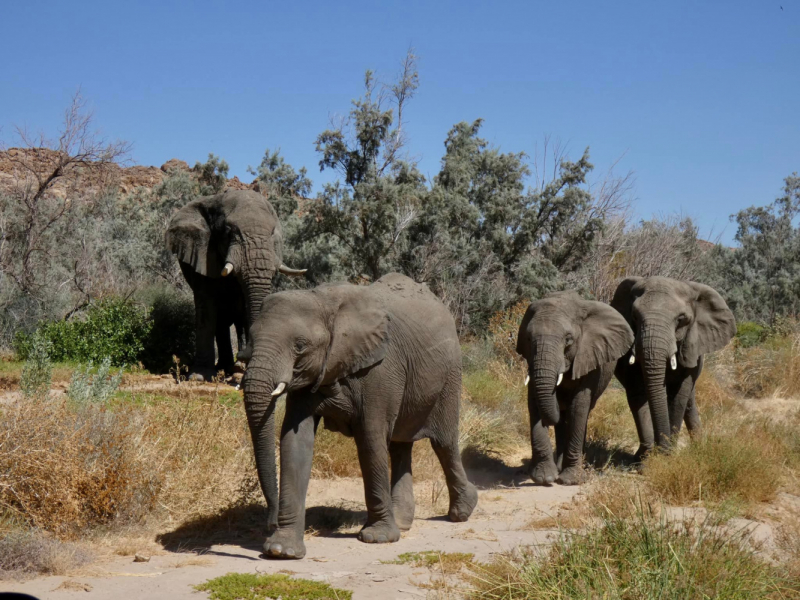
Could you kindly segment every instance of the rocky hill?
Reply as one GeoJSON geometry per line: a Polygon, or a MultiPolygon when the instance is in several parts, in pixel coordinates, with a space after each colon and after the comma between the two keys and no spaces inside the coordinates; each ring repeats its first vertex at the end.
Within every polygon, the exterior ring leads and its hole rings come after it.
{"type": "MultiPolygon", "coordinates": [[[[108,163],[88,169],[80,165],[71,165],[68,171],[53,184],[49,192],[59,197],[65,197],[76,187],[86,191],[97,191],[109,187],[117,187],[122,194],[128,194],[138,188],[152,189],[162,181],[171,170],[193,171],[187,163],[174,157],[159,167],[151,166],[121,166],[115,163],[108,163]]],[[[33,171],[39,174],[50,174],[59,160],[58,152],[45,148],[11,148],[0,152],[0,189],[8,189],[18,186],[31,177],[33,171]]],[[[234,177],[227,181],[226,186],[235,189],[257,189],[256,182],[246,183],[234,177]]]]}

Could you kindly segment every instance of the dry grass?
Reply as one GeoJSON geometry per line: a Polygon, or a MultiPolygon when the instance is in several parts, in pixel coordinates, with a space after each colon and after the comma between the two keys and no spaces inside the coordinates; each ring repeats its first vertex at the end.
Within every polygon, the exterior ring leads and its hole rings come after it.
{"type": "Polygon", "coordinates": [[[760,398],[771,396],[795,397],[800,395],[800,334],[795,333],[789,336],[769,338],[764,344],[747,348],[736,348],[734,370],[735,386],[745,397],[760,398]]]}
{"type": "Polygon", "coordinates": [[[72,542],[65,542],[40,532],[30,531],[7,532],[0,540],[0,578],[19,578],[38,574],[57,575],[64,575],[70,571],[86,564],[92,560],[93,554],[85,546],[72,542]]]}

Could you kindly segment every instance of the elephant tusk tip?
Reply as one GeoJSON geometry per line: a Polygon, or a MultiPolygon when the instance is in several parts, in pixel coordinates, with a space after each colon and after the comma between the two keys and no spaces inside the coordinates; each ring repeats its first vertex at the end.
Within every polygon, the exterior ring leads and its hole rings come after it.
{"type": "Polygon", "coordinates": [[[556,386],[557,387],[560,385],[563,379],[563,373],[560,373],[558,377],[557,383],[556,386]]]}
{"type": "Polygon", "coordinates": [[[299,276],[305,274],[307,271],[307,269],[293,269],[281,263],[279,268],[279,272],[286,275],[293,276],[299,276]]]}
{"type": "Polygon", "coordinates": [[[234,268],[232,264],[233,263],[227,262],[222,270],[221,275],[221,276],[225,277],[233,272],[234,268]]]}
{"type": "Polygon", "coordinates": [[[673,371],[677,369],[677,363],[676,356],[677,355],[673,354],[670,359],[670,364],[671,368],[673,371]]]}
{"type": "Polygon", "coordinates": [[[278,384],[278,385],[273,391],[270,395],[274,397],[279,396],[282,394],[286,387],[286,382],[282,382],[278,384]]]}
{"type": "Polygon", "coordinates": [[[524,382],[524,385],[527,386],[529,384],[530,380],[530,375],[526,375],[524,382]]]}
{"type": "Polygon", "coordinates": [[[635,362],[635,355],[632,354],[629,359],[629,365],[633,365],[635,362]]]}

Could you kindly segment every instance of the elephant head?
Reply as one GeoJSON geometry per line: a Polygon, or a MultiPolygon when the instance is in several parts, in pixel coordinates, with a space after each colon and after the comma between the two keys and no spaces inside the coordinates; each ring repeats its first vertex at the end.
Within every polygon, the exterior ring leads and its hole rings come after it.
{"type": "Polygon", "coordinates": [[[553,293],[530,305],[523,319],[518,332],[517,352],[528,361],[530,383],[528,387],[529,402],[537,407],[543,425],[548,426],[558,424],[560,411],[556,395],[556,388],[565,376],[571,380],[577,380],[604,364],[617,360],[629,350],[634,340],[633,333],[624,318],[612,308],[599,302],[583,300],[575,291],[553,293]]]}
{"type": "Polygon", "coordinates": [[[183,265],[211,279],[233,275],[238,281],[244,293],[248,327],[252,324],[264,298],[271,291],[273,278],[278,271],[290,275],[297,275],[306,272],[287,268],[282,264],[283,238],[277,214],[269,202],[259,193],[249,190],[227,190],[217,195],[199,198],[187,204],[172,217],[167,232],[167,245],[183,265]]]}
{"type": "Polygon", "coordinates": [[[644,380],[653,426],[656,443],[661,446],[668,445],[671,429],[669,418],[665,380],[667,369],[695,368],[703,354],[723,348],[737,332],[734,316],[718,292],[706,285],[660,277],[641,278],[631,277],[619,284],[611,305],[624,316],[634,331],[636,339],[630,364],[639,363],[644,380]]]}
{"type": "Polygon", "coordinates": [[[247,370],[243,382],[245,406],[254,448],[259,479],[269,507],[270,523],[275,525],[277,516],[277,491],[274,426],[274,409],[276,400],[283,393],[304,390],[334,394],[338,380],[383,360],[387,352],[389,315],[376,293],[369,288],[344,284],[322,286],[310,291],[287,291],[268,296],[257,320],[252,327],[252,337],[247,350],[247,370]]]}

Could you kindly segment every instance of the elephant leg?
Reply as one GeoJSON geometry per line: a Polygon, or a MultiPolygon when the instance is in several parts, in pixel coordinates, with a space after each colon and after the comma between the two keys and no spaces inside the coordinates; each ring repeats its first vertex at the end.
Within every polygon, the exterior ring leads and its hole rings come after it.
{"type": "Polygon", "coordinates": [[[215,361],[214,340],[216,331],[217,313],[215,303],[204,294],[195,293],[194,297],[195,305],[196,345],[194,362],[190,370],[189,379],[199,381],[210,381],[216,373],[214,367],[215,361]]]}
{"type": "Polygon", "coordinates": [[[243,351],[246,345],[247,340],[246,339],[244,318],[244,314],[235,316],[234,325],[236,330],[237,340],[237,359],[233,366],[234,372],[244,373],[247,365],[242,361],[238,360],[239,353],[243,351]]]}
{"type": "Polygon", "coordinates": [[[553,452],[548,433],[547,428],[542,425],[538,410],[533,402],[529,402],[529,408],[531,427],[531,435],[532,457],[530,472],[530,476],[535,483],[548,485],[553,483],[558,476],[558,470],[554,461],[553,452]]]}
{"type": "Polygon", "coordinates": [[[359,461],[364,481],[365,491],[365,501],[368,513],[367,522],[358,535],[359,540],[366,543],[386,543],[395,542],[400,539],[400,532],[393,515],[388,456],[388,436],[381,424],[382,420],[375,415],[365,414],[363,421],[363,429],[355,432],[355,438],[359,461]]]}
{"type": "Polygon", "coordinates": [[[461,461],[457,436],[450,436],[444,441],[431,438],[431,444],[444,472],[449,494],[450,503],[448,515],[452,522],[464,522],[468,520],[477,504],[478,496],[476,488],[468,480],[461,461]]]}
{"type": "Polygon", "coordinates": [[[576,485],[585,481],[585,473],[583,469],[583,451],[585,443],[587,424],[592,402],[592,395],[589,387],[578,392],[569,405],[568,429],[565,433],[565,446],[562,469],[557,480],[561,485],[576,485]]]}
{"type": "Polygon", "coordinates": [[[218,318],[217,321],[215,336],[217,345],[218,361],[215,368],[217,372],[221,370],[227,375],[230,375],[233,371],[234,360],[230,332],[230,325],[226,323],[225,319],[218,318]]]}
{"type": "Polygon", "coordinates": [[[310,404],[306,398],[301,397],[287,401],[280,442],[280,491],[277,529],[268,537],[264,545],[264,554],[271,558],[299,559],[305,555],[306,551],[303,540],[305,525],[305,504],[312,463],[315,433],[319,418],[312,415],[309,410],[310,404]]]}
{"type": "Polygon", "coordinates": [[[695,391],[695,383],[697,375],[697,369],[693,369],[688,371],[680,382],[673,388],[672,400],[669,405],[669,412],[671,435],[674,439],[679,433],[684,419],[688,417],[691,409],[692,413],[690,430],[699,429],[699,415],[694,401],[695,391]]]}
{"type": "Polygon", "coordinates": [[[559,423],[554,426],[554,429],[556,441],[556,447],[554,457],[554,461],[559,472],[562,470],[563,466],[564,455],[566,448],[568,437],[568,432],[570,427],[569,420],[569,411],[564,410],[560,412],[560,418],[559,423]]]}
{"type": "Polygon", "coordinates": [[[701,432],[701,423],[695,399],[695,392],[693,391],[687,403],[686,411],[684,415],[684,420],[690,436],[695,437],[701,432]]]}
{"type": "Polygon", "coordinates": [[[393,512],[396,524],[401,531],[406,531],[410,529],[414,520],[415,506],[415,500],[413,490],[412,467],[412,456],[413,442],[390,442],[389,449],[391,468],[391,485],[393,512]]]}

